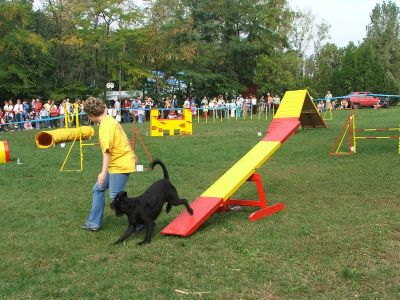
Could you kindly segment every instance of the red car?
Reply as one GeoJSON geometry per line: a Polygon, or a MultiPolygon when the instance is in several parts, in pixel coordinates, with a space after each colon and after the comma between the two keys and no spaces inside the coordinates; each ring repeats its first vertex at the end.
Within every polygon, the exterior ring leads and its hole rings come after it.
{"type": "Polygon", "coordinates": [[[372,95],[374,93],[368,92],[353,92],[348,95],[345,98],[350,104],[352,108],[363,107],[374,107],[380,100],[379,98],[372,95]]]}

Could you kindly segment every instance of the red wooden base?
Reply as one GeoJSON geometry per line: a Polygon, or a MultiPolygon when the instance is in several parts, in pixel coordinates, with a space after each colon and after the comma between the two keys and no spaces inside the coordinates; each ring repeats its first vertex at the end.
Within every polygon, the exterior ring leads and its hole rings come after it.
{"type": "Polygon", "coordinates": [[[256,183],[257,191],[259,199],[255,200],[249,200],[229,199],[224,202],[220,207],[219,211],[227,211],[228,206],[245,206],[260,207],[261,209],[253,213],[248,217],[249,221],[255,221],[265,217],[271,215],[284,209],[285,205],[282,203],[278,203],[268,207],[266,196],[263,187],[261,177],[259,173],[255,173],[246,180],[256,183]]]}

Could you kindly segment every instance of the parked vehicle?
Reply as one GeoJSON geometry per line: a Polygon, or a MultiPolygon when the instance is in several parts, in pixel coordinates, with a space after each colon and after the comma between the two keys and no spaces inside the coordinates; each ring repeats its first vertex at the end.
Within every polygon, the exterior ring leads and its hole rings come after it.
{"type": "Polygon", "coordinates": [[[373,96],[371,92],[353,92],[348,95],[344,98],[350,103],[351,107],[351,108],[366,107],[373,107],[381,100],[377,97],[373,96]]]}

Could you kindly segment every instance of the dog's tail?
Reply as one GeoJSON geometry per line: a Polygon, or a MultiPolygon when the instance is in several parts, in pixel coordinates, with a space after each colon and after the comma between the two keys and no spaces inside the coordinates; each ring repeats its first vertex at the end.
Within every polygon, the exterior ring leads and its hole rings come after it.
{"type": "Polygon", "coordinates": [[[154,168],[157,164],[161,166],[163,170],[164,179],[168,179],[169,181],[169,175],[166,167],[162,161],[158,159],[153,160],[150,164],[150,168],[153,169],[154,169],[154,168]]]}

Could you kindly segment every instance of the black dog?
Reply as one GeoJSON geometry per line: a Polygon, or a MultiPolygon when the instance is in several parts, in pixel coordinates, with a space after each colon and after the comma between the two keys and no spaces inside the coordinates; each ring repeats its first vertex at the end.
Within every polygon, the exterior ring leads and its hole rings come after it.
{"type": "Polygon", "coordinates": [[[159,180],[151,185],[143,194],[135,198],[128,198],[126,191],[119,192],[110,205],[111,209],[113,209],[118,217],[127,214],[129,224],[127,229],[125,232],[114,244],[121,243],[131,236],[136,230],[137,224],[144,224],[146,231],[145,238],[139,245],[150,243],[155,224],[155,220],[159,215],[162,209],[164,202],[167,202],[166,212],[169,212],[172,206],[180,205],[184,205],[189,213],[193,216],[193,211],[186,199],[180,199],[176,189],[169,180],[168,172],[164,164],[159,160],[155,160],[151,162],[150,166],[153,170],[156,164],[160,165],[163,169],[164,179],[159,180]]]}

